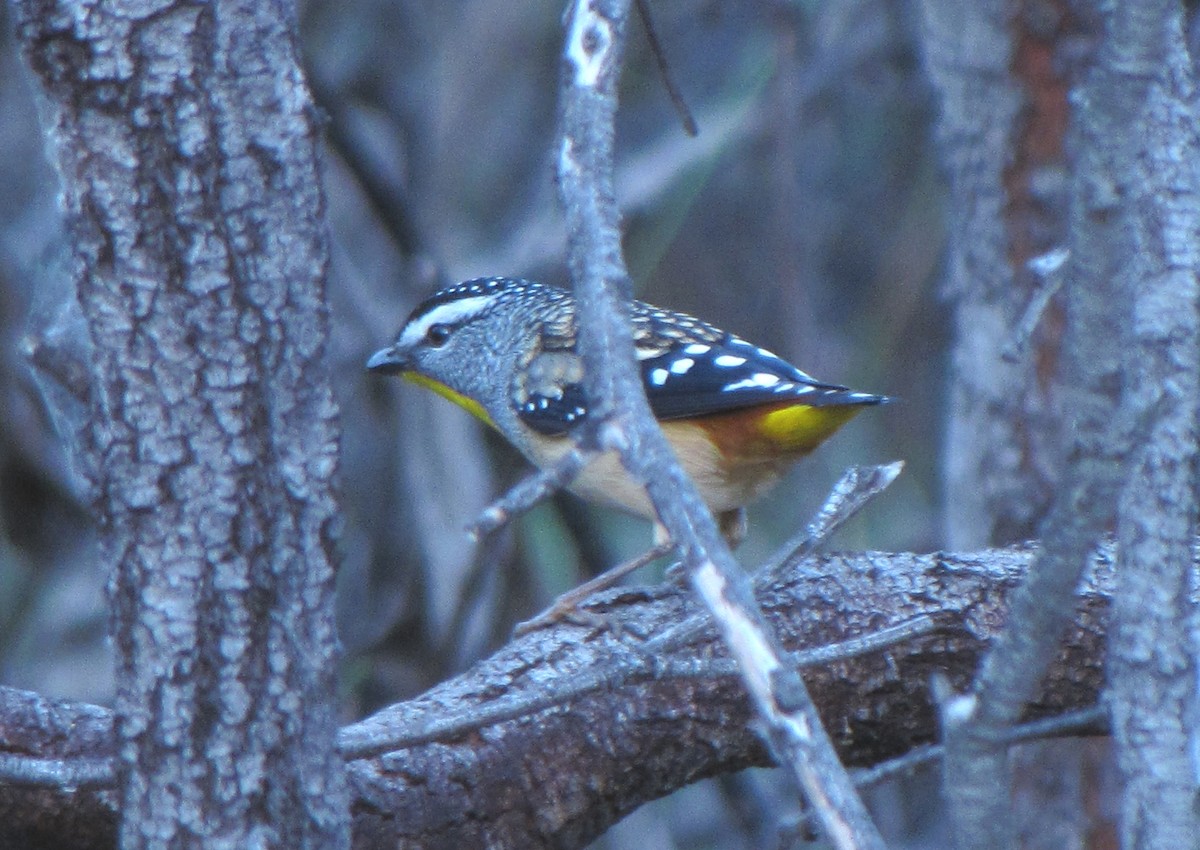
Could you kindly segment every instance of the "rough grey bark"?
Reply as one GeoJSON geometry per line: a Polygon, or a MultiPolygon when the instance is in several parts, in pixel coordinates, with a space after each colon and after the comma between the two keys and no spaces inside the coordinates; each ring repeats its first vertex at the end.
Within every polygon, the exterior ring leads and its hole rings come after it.
{"type": "Polygon", "coordinates": [[[1098,183],[1111,195],[1119,232],[1117,283],[1128,311],[1124,345],[1123,444],[1129,450],[1118,518],[1119,557],[1110,646],[1108,695],[1118,761],[1124,781],[1121,818],[1122,845],[1131,850],[1167,850],[1200,846],[1200,787],[1195,760],[1200,744],[1197,654],[1191,554],[1196,518],[1197,415],[1200,410],[1200,253],[1200,133],[1197,129],[1197,94],[1192,62],[1185,43],[1183,5],[1172,0],[1118,3],[1110,13],[1096,68],[1085,89],[1080,112],[1098,183]]]}
{"type": "Polygon", "coordinates": [[[111,568],[112,633],[118,656],[117,728],[122,847],[340,847],[348,843],[344,772],[332,746],[335,727],[333,590],[337,421],[324,361],[329,325],[323,290],[327,250],[318,177],[316,124],[298,66],[292,5],[234,0],[209,4],[17,0],[19,39],[44,93],[43,118],[60,178],[77,294],[94,353],[88,367],[94,398],[84,444],[93,468],[103,553],[111,568]]]}
{"type": "Polygon", "coordinates": [[[1027,417],[1014,414],[1026,405],[1023,396],[1032,386],[1030,361],[1010,362],[1000,358],[1028,293],[1019,287],[1009,257],[1009,234],[1004,222],[1008,196],[1003,180],[1015,147],[1022,96],[1009,74],[1013,58],[1012,4],[1004,0],[965,4],[940,0],[924,0],[920,4],[924,63],[939,98],[937,131],[942,161],[949,177],[949,240],[944,288],[952,307],[954,334],[947,435],[944,447],[945,521],[947,544],[958,548],[985,545],[995,538],[1022,539],[1015,529],[1031,526],[1027,516],[1010,516],[1011,511],[1032,512],[1045,497],[1044,486],[1033,487],[1020,447],[1028,443],[1018,431],[1027,417]]]}
{"type": "Polygon", "coordinates": [[[1057,489],[1058,406],[1060,389],[1067,384],[1060,367],[1061,310],[1052,296],[1057,279],[1032,270],[1030,262],[1067,244],[1070,157],[1066,137],[1072,76],[1089,55],[1092,23],[1084,4],[987,2],[966,4],[943,0],[921,0],[921,45],[925,67],[938,99],[937,139],[949,190],[947,267],[942,285],[950,306],[954,328],[944,460],[945,527],[948,546],[997,545],[1036,537],[1057,489]]]}
{"type": "Polygon", "coordinates": [[[1010,847],[1014,839],[1010,797],[995,790],[1011,787],[1008,753],[996,740],[1014,722],[1037,691],[1043,672],[1053,660],[1070,615],[1068,604],[1098,538],[1112,525],[1125,445],[1114,425],[1120,400],[1121,348],[1113,342],[1122,338],[1127,315],[1115,280],[1126,250],[1120,221],[1113,213],[1113,196],[1103,188],[1103,171],[1089,166],[1104,150],[1085,138],[1080,143],[1080,162],[1072,186],[1070,258],[1064,268],[1060,401],[1062,412],[1061,444],[1054,455],[1061,480],[1042,530],[1042,552],[1031,566],[1028,580],[1013,596],[1011,621],[984,660],[972,691],[945,711],[947,755],[944,780],[958,845],[963,848],[1010,847]]]}
{"type": "MultiPolygon", "coordinates": [[[[583,846],[632,809],[705,776],[768,763],[768,754],[751,726],[754,711],[717,635],[711,628],[670,653],[647,656],[637,635],[656,635],[701,610],[690,591],[677,585],[612,590],[588,610],[607,616],[619,631],[562,625],[519,638],[454,680],[342,730],[343,745],[370,747],[371,741],[406,739],[411,745],[377,757],[350,759],[356,848],[566,848],[583,846]]],[[[928,681],[939,672],[961,687],[970,681],[980,653],[1004,623],[1008,595],[1024,574],[1035,551],[1020,548],[961,554],[838,554],[807,559],[759,593],[759,601],[787,650],[796,651],[871,633],[925,615],[935,618],[938,630],[876,651],[805,670],[819,709],[846,763],[871,766],[937,737],[928,681]]],[[[27,846],[94,847],[98,833],[111,837],[118,800],[93,787],[50,790],[0,784],[0,844],[42,836],[27,846]]],[[[1113,578],[1110,548],[1092,562],[1065,645],[1029,713],[1031,717],[1091,706],[1103,682],[1104,638],[1113,578]]],[[[46,701],[26,693],[0,689],[0,753],[76,759],[112,753],[111,716],[105,709],[46,701]]]]}
{"type": "MultiPolygon", "coordinates": [[[[1178,4],[1123,2],[1104,7],[1110,17],[1093,73],[1077,93],[1077,163],[1072,182],[1070,258],[1064,270],[1061,377],[1048,370],[1041,380],[1058,380],[1063,413],[1060,485],[1042,533],[1043,553],[1031,567],[1028,585],[1014,595],[1011,622],[984,661],[978,681],[969,696],[949,702],[946,711],[946,785],[960,847],[995,848],[1012,844],[1009,798],[995,790],[1009,787],[1006,753],[995,739],[1016,720],[1054,654],[1070,597],[1096,538],[1115,521],[1117,492],[1123,487],[1120,522],[1123,568],[1113,633],[1114,729],[1126,740],[1123,763],[1131,780],[1126,799],[1126,846],[1168,846],[1197,840],[1195,775],[1188,769],[1188,728],[1195,722],[1195,661],[1188,631],[1193,622],[1191,564],[1197,400],[1196,177],[1195,97],[1178,4]]],[[[989,406],[993,415],[1018,411],[999,403],[989,406]]],[[[1017,396],[1026,391],[1024,384],[1006,389],[1017,396]]],[[[993,444],[1009,446],[1016,432],[993,444]]]]}

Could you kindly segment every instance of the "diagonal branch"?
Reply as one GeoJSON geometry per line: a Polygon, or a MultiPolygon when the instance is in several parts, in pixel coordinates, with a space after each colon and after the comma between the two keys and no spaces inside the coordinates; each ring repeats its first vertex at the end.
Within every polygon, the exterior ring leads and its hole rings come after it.
{"type": "Polygon", "coordinates": [[[559,191],[567,218],[570,264],[579,308],[579,348],[584,361],[589,400],[596,415],[599,446],[619,452],[624,466],[645,485],[659,518],[677,546],[691,585],[711,612],[740,667],[771,746],[804,790],[830,840],[840,848],[882,848],[884,843],[835,752],[798,671],[790,665],[755,604],[749,579],[739,568],[696,489],[681,470],[650,411],[634,362],[629,316],[630,283],[621,252],[619,218],[613,190],[613,147],[617,81],[620,70],[629,2],[578,2],[569,11],[561,110],[562,137],[558,162],[559,191]]]}

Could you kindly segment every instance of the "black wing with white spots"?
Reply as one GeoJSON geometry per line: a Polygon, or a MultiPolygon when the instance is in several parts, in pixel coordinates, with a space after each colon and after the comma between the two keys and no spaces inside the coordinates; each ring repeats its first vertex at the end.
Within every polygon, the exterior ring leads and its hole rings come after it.
{"type": "Polygon", "coordinates": [[[642,360],[640,364],[650,406],[658,419],[666,420],[708,415],[791,399],[814,407],[880,403],[882,397],[852,391],[843,386],[821,383],[772,353],[731,335],[717,343],[693,342],[675,345],[660,354],[642,360]]]}
{"type": "Polygon", "coordinates": [[[549,436],[557,436],[565,434],[585,419],[587,412],[586,398],[582,384],[573,383],[563,386],[560,393],[549,395],[534,393],[527,396],[518,406],[518,415],[525,424],[539,433],[549,436]]]}
{"type": "Polygon", "coordinates": [[[570,345],[557,332],[543,327],[541,348],[519,372],[515,379],[513,390],[513,399],[518,415],[525,424],[539,433],[552,436],[564,434],[585,419],[587,409],[583,380],[582,360],[570,345]]]}
{"type": "Polygon", "coordinates": [[[659,420],[678,419],[737,410],[793,398],[813,406],[872,404],[884,401],[883,397],[855,392],[838,385],[821,383],[773,353],[688,315],[664,310],[637,302],[634,309],[634,330],[641,370],[651,408],[659,420]]]}
{"type": "MultiPolygon", "coordinates": [[[[636,352],[651,409],[660,420],[680,419],[733,411],[792,398],[810,406],[869,405],[885,401],[884,397],[851,391],[843,386],[821,383],[776,355],[687,314],[668,311],[635,300],[633,307],[633,332],[636,352]]],[[[545,435],[562,435],[586,419],[588,407],[582,384],[582,365],[575,351],[574,301],[570,301],[570,322],[545,323],[542,350],[528,365],[517,384],[514,400],[523,423],[545,435]]]]}

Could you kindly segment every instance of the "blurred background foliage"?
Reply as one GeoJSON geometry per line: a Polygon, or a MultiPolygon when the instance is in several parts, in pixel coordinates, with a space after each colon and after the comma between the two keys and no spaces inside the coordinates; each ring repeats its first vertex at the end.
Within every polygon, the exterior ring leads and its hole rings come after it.
{"type": "MultiPolygon", "coordinates": [[[[507,637],[515,620],[528,617],[583,577],[647,546],[647,524],[558,497],[476,548],[462,531],[484,505],[528,471],[518,456],[456,408],[414,387],[365,375],[363,360],[390,339],[415,302],[440,284],[479,275],[527,276],[565,285],[564,232],[552,179],[562,6],[548,1],[309,0],[300,4],[303,44],[312,90],[326,118],[326,179],[332,255],[329,294],[334,332],[330,365],[343,410],[344,556],[341,583],[346,719],[417,692],[461,669],[507,637]]],[[[639,298],[701,316],[775,350],[820,378],[898,397],[898,404],[864,413],[753,510],[743,561],[749,567],[804,523],[846,465],[906,460],[901,480],[832,541],[840,548],[927,549],[941,546],[938,459],[942,424],[947,320],[935,287],[944,246],[942,188],[930,139],[932,104],[917,57],[915,11],[905,0],[739,3],[678,0],[651,4],[666,59],[701,128],[695,139],[683,133],[640,22],[631,25],[619,123],[618,195],[626,216],[626,254],[639,298]]],[[[3,682],[53,695],[106,702],[111,689],[103,600],[104,565],[97,563],[85,501],[69,468],[70,427],[56,429],[22,355],[25,335],[40,333],[68,302],[53,177],[45,163],[31,90],[11,40],[4,40],[0,59],[0,398],[0,666],[3,682]]],[[[610,846],[633,846],[621,835],[664,836],[635,846],[771,846],[771,813],[795,804],[765,773],[750,773],[687,789],[678,808],[640,811],[611,833],[610,846]]],[[[911,798],[892,807],[896,823],[920,835],[923,804],[911,798]]]]}
{"type": "MultiPolygon", "coordinates": [[[[461,412],[422,390],[362,374],[363,356],[389,340],[415,302],[440,283],[491,274],[528,276],[568,286],[563,260],[564,233],[553,184],[553,149],[561,32],[560,5],[551,2],[346,5],[315,2],[305,7],[308,70],[320,105],[329,116],[328,181],[334,248],[331,293],[336,329],[333,366],[344,407],[347,505],[346,640],[351,650],[384,642],[395,679],[380,671],[375,651],[364,675],[378,692],[355,689],[368,703],[435,682],[507,634],[512,618],[528,614],[583,576],[647,545],[646,524],[561,497],[518,522],[509,535],[474,552],[460,531],[487,501],[526,472],[525,463],[461,412]]],[[[903,3],[749,4],[685,2],[654,5],[656,28],[675,77],[699,123],[699,136],[688,138],[671,103],[640,22],[632,24],[618,130],[618,198],[625,213],[627,256],[639,298],[702,316],[779,352],[821,378],[899,397],[899,404],[861,415],[754,510],[743,559],[751,565],[808,518],[845,465],[905,459],[909,466],[899,485],[835,541],[841,547],[925,548],[937,545],[935,460],[945,327],[932,286],[942,248],[940,188],[927,135],[931,113],[903,3]]]]}

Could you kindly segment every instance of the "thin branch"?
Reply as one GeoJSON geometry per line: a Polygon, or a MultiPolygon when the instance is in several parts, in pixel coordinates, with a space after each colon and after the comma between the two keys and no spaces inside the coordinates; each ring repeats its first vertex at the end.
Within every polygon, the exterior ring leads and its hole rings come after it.
{"type": "Polygon", "coordinates": [[[1030,343],[1052,300],[1061,289],[1065,279],[1063,268],[1071,253],[1065,248],[1058,248],[1030,260],[1025,266],[1039,278],[1040,286],[1034,293],[1001,352],[1002,360],[1016,364],[1022,362],[1026,355],[1030,343]]]}
{"type": "Polygon", "coordinates": [[[857,769],[851,773],[859,788],[869,788],[901,776],[909,775],[923,767],[940,761],[944,756],[944,747],[936,744],[925,744],[908,752],[903,755],[867,769],[857,769]]]}
{"type": "MultiPolygon", "coordinates": [[[[757,572],[762,574],[762,581],[769,580],[805,556],[814,551],[835,532],[858,513],[897,479],[905,466],[902,460],[883,465],[852,467],[845,471],[830,491],[820,509],[803,531],[786,542],[757,572]]],[[[761,580],[756,574],[756,582],[761,580]]]]}
{"type": "MultiPolygon", "coordinates": [[[[1107,713],[1101,705],[1015,726],[1007,730],[1002,742],[1009,746],[1047,738],[1086,735],[1108,734],[1107,713]]],[[[945,757],[945,747],[937,744],[926,744],[909,751],[903,755],[866,769],[855,769],[851,774],[859,789],[869,788],[897,778],[910,775],[921,769],[937,763],[945,757]]],[[[811,833],[815,825],[810,815],[796,820],[790,827],[793,831],[804,834],[811,833]]]]}
{"type": "Polygon", "coordinates": [[[571,483],[579,473],[595,456],[595,452],[581,445],[577,445],[556,462],[553,466],[538,470],[519,482],[498,500],[487,507],[466,532],[475,542],[498,531],[516,516],[529,510],[571,483]]]}
{"type": "Polygon", "coordinates": [[[550,607],[534,617],[517,624],[513,633],[518,636],[565,620],[577,622],[576,617],[583,615],[579,608],[590,596],[615,585],[621,578],[646,566],[656,560],[671,554],[674,550],[674,544],[667,542],[654,546],[637,556],[620,563],[558,597],[550,607]]]}
{"type": "MultiPolygon", "coordinates": [[[[343,729],[339,737],[339,750],[346,759],[364,758],[438,741],[446,741],[508,721],[531,717],[549,708],[564,708],[587,694],[635,685],[645,681],[667,681],[684,678],[714,680],[738,675],[737,663],[725,657],[671,657],[644,651],[642,647],[633,644],[626,652],[614,654],[607,662],[558,679],[552,687],[493,701],[468,715],[459,717],[417,717],[408,722],[393,715],[386,734],[371,726],[352,725],[343,729]]],[[[881,630],[835,643],[790,654],[787,659],[796,669],[845,661],[932,634],[939,626],[938,617],[922,615],[881,630]]]]}
{"type": "MultiPolygon", "coordinates": [[[[787,542],[753,574],[755,594],[760,593],[771,583],[788,571],[794,569],[801,559],[810,553],[893,482],[903,469],[903,461],[897,461],[890,464],[868,467],[853,467],[845,471],[830,491],[821,507],[803,531],[787,542]]],[[[651,641],[647,651],[657,652],[666,651],[687,644],[710,625],[711,620],[707,612],[700,612],[677,624],[651,641]]]]}
{"type": "Polygon", "coordinates": [[[883,848],[883,841],[836,754],[799,673],[785,663],[786,654],[772,636],[756,606],[750,581],[740,570],[697,491],[678,466],[651,413],[635,367],[629,317],[630,282],[621,254],[619,219],[613,192],[613,147],[616,94],[629,2],[579,2],[570,7],[562,93],[562,139],[558,164],[559,188],[568,223],[570,261],[579,310],[579,348],[585,364],[586,387],[597,421],[599,446],[618,451],[627,470],[644,484],[661,521],[681,551],[690,582],[710,610],[739,666],[773,749],[798,780],[831,840],[840,848],[883,848]]]}
{"type": "Polygon", "coordinates": [[[1004,739],[1009,745],[1042,739],[1081,736],[1099,736],[1111,734],[1107,708],[1102,705],[1095,705],[1083,709],[1018,725],[1009,729],[1004,739]]]}
{"type": "Polygon", "coordinates": [[[883,629],[791,655],[791,659],[797,668],[827,664],[883,650],[890,646],[931,634],[941,626],[937,617],[922,615],[883,629]]]}
{"type": "MultiPolygon", "coordinates": [[[[1068,737],[1108,735],[1110,731],[1106,709],[1101,704],[1075,711],[1017,725],[1007,729],[999,740],[1008,746],[1044,739],[1068,737]]],[[[898,776],[909,774],[923,766],[941,760],[945,755],[945,749],[943,745],[929,744],[914,749],[903,755],[866,769],[854,770],[853,775],[860,788],[879,784],[898,776]]]]}
{"type": "Polygon", "coordinates": [[[411,202],[402,183],[386,174],[370,151],[360,141],[352,127],[352,92],[336,89],[327,83],[320,71],[320,63],[309,62],[306,67],[309,86],[316,104],[328,117],[324,127],[329,146],[340,156],[355,179],[376,219],[388,233],[399,250],[407,257],[419,257],[427,254],[427,247],[415,220],[411,202]]]}
{"type": "Polygon", "coordinates": [[[116,781],[115,765],[112,758],[40,758],[0,753],[0,784],[61,789],[84,789],[114,786],[116,781]]]}
{"type": "Polygon", "coordinates": [[[648,0],[635,0],[635,6],[644,27],[648,43],[671,101],[683,125],[685,133],[691,137],[697,136],[699,131],[695,117],[685,101],[674,79],[654,25],[649,6],[648,0]]]}

